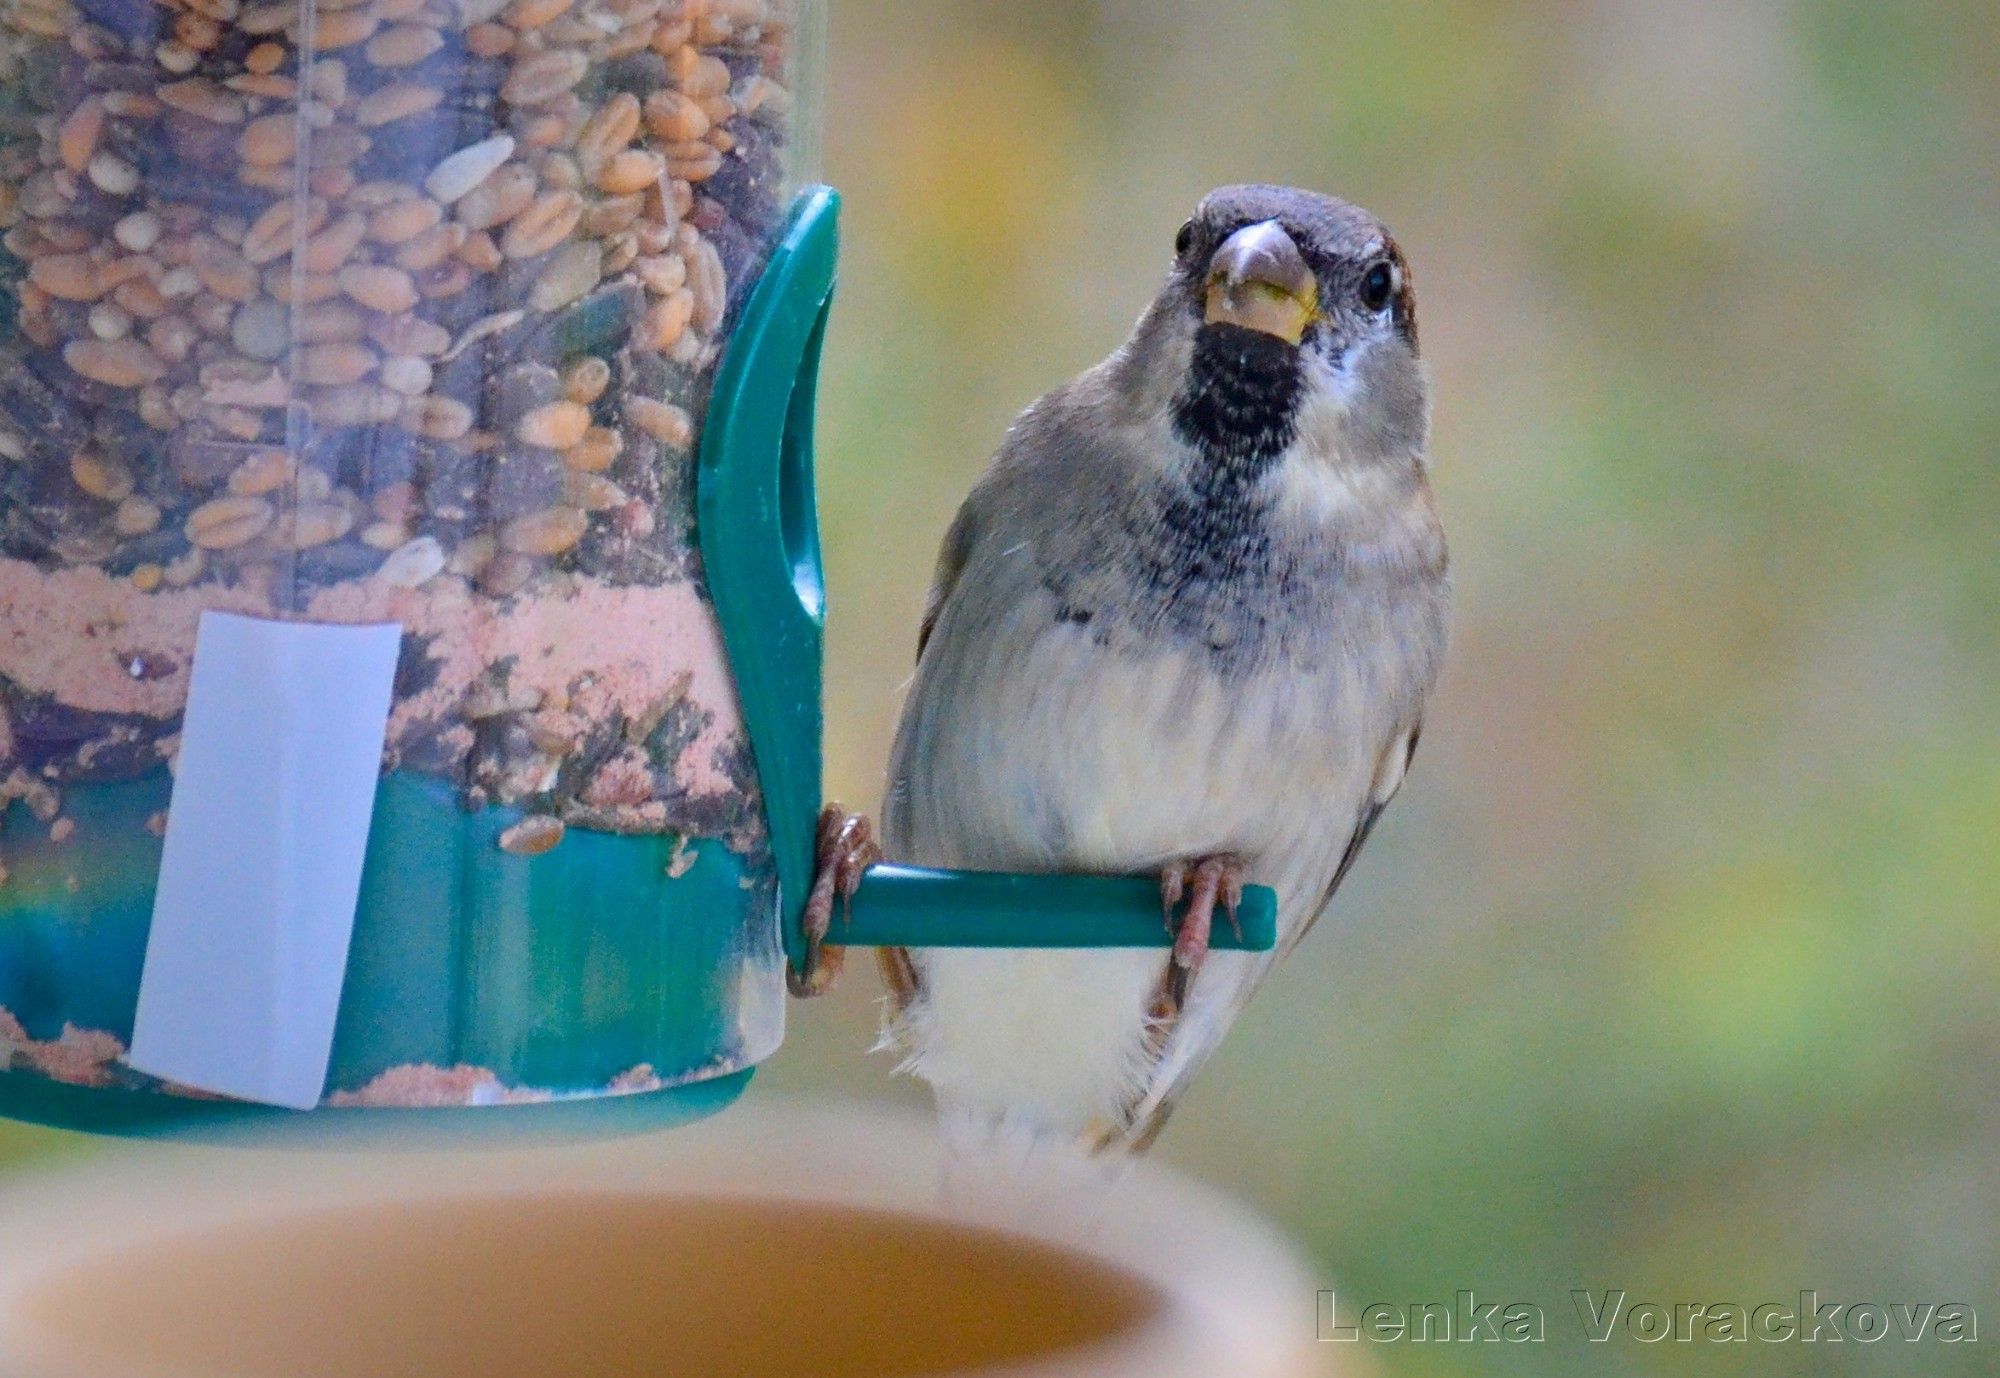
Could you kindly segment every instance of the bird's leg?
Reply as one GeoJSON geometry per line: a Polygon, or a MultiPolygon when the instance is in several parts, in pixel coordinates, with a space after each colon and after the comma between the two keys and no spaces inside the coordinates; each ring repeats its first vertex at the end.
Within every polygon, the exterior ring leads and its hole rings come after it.
{"type": "Polygon", "coordinates": [[[838,803],[829,803],[822,811],[817,826],[815,875],[802,918],[806,949],[802,964],[787,969],[787,984],[793,995],[803,998],[819,995],[828,990],[844,965],[844,948],[827,945],[836,897],[842,902],[843,918],[867,868],[883,858],[866,816],[847,814],[838,803]]]}
{"type": "Polygon", "coordinates": [[[1179,1015],[1191,982],[1209,949],[1215,911],[1219,902],[1230,928],[1241,937],[1237,913],[1243,894],[1246,867],[1241,859],[1229,854],[1220,854],[1169,864],[1160,875],[1164,919],[1175,937],[1170,960],[1155,1005],[1155,1018],[1170,1022],[1179,1015]],[[1176,920],[1176,911],[1184,897],[1187,901],[1186,911],[1176,920]]]}

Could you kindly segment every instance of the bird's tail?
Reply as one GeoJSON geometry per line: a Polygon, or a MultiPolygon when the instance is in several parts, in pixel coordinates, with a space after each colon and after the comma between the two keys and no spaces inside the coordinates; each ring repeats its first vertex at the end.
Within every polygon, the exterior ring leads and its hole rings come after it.
{"type": "Polygon", "coordinates": [[[1093,1213],[1130,1168],[1130,1155],[1119,1151],[1098,1152],[1103,1136],[1052,1125],[1017,1107],[1001,1107],[940,1092],[937,1098],[941,1153],[940,1184],[942,1196],[953,1205],[977,1208],[1002,1204],[1093,1213]]]}

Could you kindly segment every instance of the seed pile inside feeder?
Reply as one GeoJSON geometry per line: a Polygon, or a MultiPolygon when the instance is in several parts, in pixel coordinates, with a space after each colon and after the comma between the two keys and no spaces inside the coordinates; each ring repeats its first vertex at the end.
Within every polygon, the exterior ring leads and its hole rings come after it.
{"type": "Polygon", "coordinates": [[[773,236],[781,202],[792,26],[771,0],[8,0],[0,8],[0,277],[15,317],[0,349],[0,791],[57,819],[64,789],[143,774],[172,759],[196,617],[203,608],[346,621],[397,619],[409,629],[386,763],[452,779],[467,804],[510,803],[546,820],[512,833],[531,851],[558,845],[562,825],[752,838],[756,824],[735,706],[693,552],[690,467],[703,399],[731,319],[773,236]]]}

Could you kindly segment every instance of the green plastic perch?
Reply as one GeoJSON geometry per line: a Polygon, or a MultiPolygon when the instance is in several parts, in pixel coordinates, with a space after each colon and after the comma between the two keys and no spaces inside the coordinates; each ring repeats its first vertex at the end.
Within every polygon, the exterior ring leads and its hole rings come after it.
{"type": "MultiPolygon", "coordinates": [[[[697,493],[699,536],[712,597],[732,666],[764,799],[778,879],[784,946],[794,963],[804,955],[801,913],[814,869],[814,832],[822,798],[822,676],[824,595],[813,480],[814,392],[836,269],[838,196],[830,187],[813,187],[800,193],[784,233],[742,312],[716,382],[706,422],[697,493]]],[[[870,869],[845,916],[837,907],[829,941],[852,946],[1087,948],[1167,946],[1173,939],[1161,913],[1157,882],[1151,878],[933,870],[884,864],[870,869]]],[[[1215,948],[1263,951],[1276,945],[1276,895],[1265,886],[1247,886],[1234,926],[1218,921],[1212,937],[1215,948]]]]}
{"type": "MultiPolygon", "coordinates": [[[[1164,946],[1172,937],[1163,918],[1157,881],[1146,877],[1028,874],[934,869],[882,864],[870,869],[857,892],[848,919],[836,908],[828,941],[848,945],[1071,948],[1164,946]]],[[[1238,909],[1234,929],[1218,914],[1211,937],[1212,948],[1263,951],[1276,945],[1275,893],[1265,886],[1249,886],[1238,909]]]]}

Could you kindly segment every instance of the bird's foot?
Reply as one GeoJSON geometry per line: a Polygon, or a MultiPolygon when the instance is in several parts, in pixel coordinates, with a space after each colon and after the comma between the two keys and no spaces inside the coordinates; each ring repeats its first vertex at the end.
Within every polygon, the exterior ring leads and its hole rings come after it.
{"type": "Polygon", "coordinates": [[[1219,903],[1230,928],[1240,939],[1238,912],[1243,895],[1247,867],[1240,858],[1225,853],[1170,864],[1162,871],[1160,884],[1165,923],[1175,935],[1169,966],[1163,982],[1160,1003],[1165,1016],[1177,1015],[1185,1000],[1188,987],[1209,949],[1215,912],[1219,903]],[[1186,912],[1175,917],[1183,898],[1187,901],[1186,912]]]}
{"type": "Polygon", "coordinates": [[[819,817],[816,842],[816,871],[802,918],[805,940],[804,962],[787,968],[787,984],[792,994],[805,999],[829,990],[844,965],[844,949],[825,943],[831,929],[835,899],[840,901],[844,916],[867,868],[883,858],[868,818],[845,812],[838,803],[828,803],[819,817]]]}

